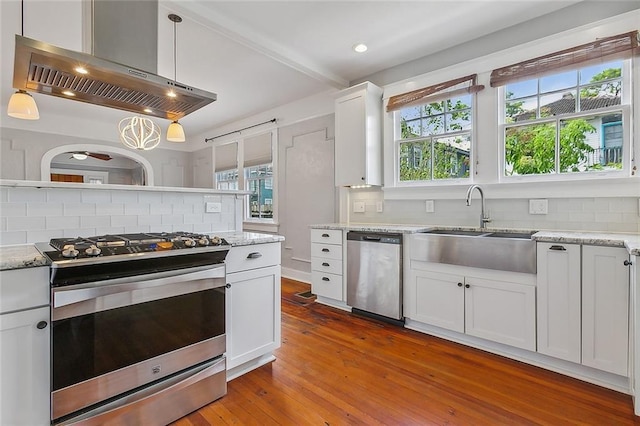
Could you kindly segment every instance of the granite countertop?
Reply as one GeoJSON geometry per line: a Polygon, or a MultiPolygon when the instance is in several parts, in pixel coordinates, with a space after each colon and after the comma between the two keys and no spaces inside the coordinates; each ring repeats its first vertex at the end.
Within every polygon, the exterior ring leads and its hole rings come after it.
{"type": "MultiPolygon", "coordinates": [[[[5,270],[35,267],[48,265],[47,259],[35,248],[34,244],[20,244],[22,245],[4,246],[0,246],[0,270],[5,270]]],[[[233,246],[242,246],[284,241],[284,237],[279,235],[264,234],[249,232],[225,232],[211,235],[218,235],[224,238],[233,246]]]]}
{"type": "Polygon", "coordinates": [[[22,245],[0,246],[0,270],[18,269],[42,266],[47,266],[47,259],[37,250],[33,244],[20,244],[22,245]]]}
{"type": "Polygon", "coordinates": [[[429,225],[411,225],[395,224],[363,223],[330,223],[328,224],[315,224],[310,226],[311,229],[325,229],[342,230],[368,232],[382,232],[405,233],[409,234],[412,233],[416,233],[428,231],[437,228],[429,225]]]}
{"type": "Polygon", "coordinates": [[[619,247],[625,247],[631,255],[640,256],[640,234],[623,234],[609,233],[591,232],[569,231],[541,231],[534,234],[532,237],[535,241],[583,244],[619,247]]]}
{"type": "Polygon", "coordinates": [[[284,236],[251,232],[221,232],[215,234],[225,239],[233,246],[242,246],[275,242],[281,242],[285,240],[284,236]]]}
{"type": "MultiPolygon", "coordinates": [[[[532,239],[536,241],[597,245],[619,247],[625,247],[631,255],[640,256],[640,234],[632,234],[596,232],[570,231],[540,231],[532,234],[532,239]]],[[[446,230],[478,230],[478,228],[468,227],[460,227],[429,225],[408,225],[386,224],[344,223],[331,223],[327,224],[310,225],[310,229],[329,229],[353,231],[376,232],[415,233],[441,229],[446,230]]],[[[495,228],[487,228],[487,232],[531,232],[531,230],[503,229],[495,228]]]]}

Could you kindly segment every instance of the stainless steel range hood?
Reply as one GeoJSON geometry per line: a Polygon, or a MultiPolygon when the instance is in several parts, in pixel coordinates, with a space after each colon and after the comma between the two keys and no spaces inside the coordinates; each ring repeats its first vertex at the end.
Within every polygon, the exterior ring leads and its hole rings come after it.
{"type": "Polygon", "coordinates": [[[39,41],[16,35],[13,84],[15,88],[127,111],[176,121],[218,99],[216,94],[175,82],[170,79],[84,53],[68,50],[39,41]],[[82,67],[88,72],[82,75],[77,71],[77,67],[82,67]],[[166,95],[172,89],[177,96],[173,98],[166,95]]]}

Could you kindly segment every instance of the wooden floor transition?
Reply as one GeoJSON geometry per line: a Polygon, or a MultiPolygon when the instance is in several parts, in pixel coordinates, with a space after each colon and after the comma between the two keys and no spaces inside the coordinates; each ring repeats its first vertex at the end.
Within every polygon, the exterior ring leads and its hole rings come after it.
{"type": "Polygon", "coordinates": [[[276,353],[276,361],[229,382],[226,396],[175,422],[176,426],[229,425],[481,425],[625,425],[640,424],[640,419],[634,416],[630,396],[515,361],[409,330],[364,318],[316,303],[312,299],[300,297],[297,293],[308,291],[310,286],[299,282],[282,279],[282,346],[276,353]]]}

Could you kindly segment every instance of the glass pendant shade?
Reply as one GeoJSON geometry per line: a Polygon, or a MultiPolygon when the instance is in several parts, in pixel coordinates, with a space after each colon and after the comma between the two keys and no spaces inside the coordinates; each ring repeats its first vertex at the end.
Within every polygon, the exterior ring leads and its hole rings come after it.
{"type": "Polygon", "coordinates": [[[172,142],[185,142],[185,135],[184,130],[181,124],[177,121],[173,121],[169,126],[167,132],[167,141],[172,142]]]}
{"type": "Polygon", "coordinates": [[[23,90],[18,90],[10,98],[7,110],[9,116],[20,119],[33,120],[39,119],[39,112],[35,100],[30,94],[23,90]]]}
{"type": "Polygon", "coordinates": [[[129,148],[139,150],[150,150],[156,147],[160,141],[160,128],[151,119],[138,116],[126,118],[120,121],[119,125],[120,137],[120,141],[129,148]]]}

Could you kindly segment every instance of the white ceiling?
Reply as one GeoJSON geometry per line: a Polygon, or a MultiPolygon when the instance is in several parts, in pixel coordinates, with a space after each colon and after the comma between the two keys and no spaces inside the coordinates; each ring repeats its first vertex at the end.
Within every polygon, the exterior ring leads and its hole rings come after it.
{"type": "Polygon", "coordinates": [[[217,101],[181,120],[188,132],[196,134],[320,92],[348,86],[350,82],[394,66],[429,55],[574,4],[581,0],[559,1],[537,0],[487,1],[458,1],[444,0],[422,1],[219,1],[180,0],[160,2],[159,74],[173,75],[173,23],[161,18],[171,12],[179,13],[185,20],[177,27],[178,63],[177,79],[187,84],[218,93],[217,101]],[[352,45],[365,42],[370,49],[362,54],[354,53],[352,45]]]}

